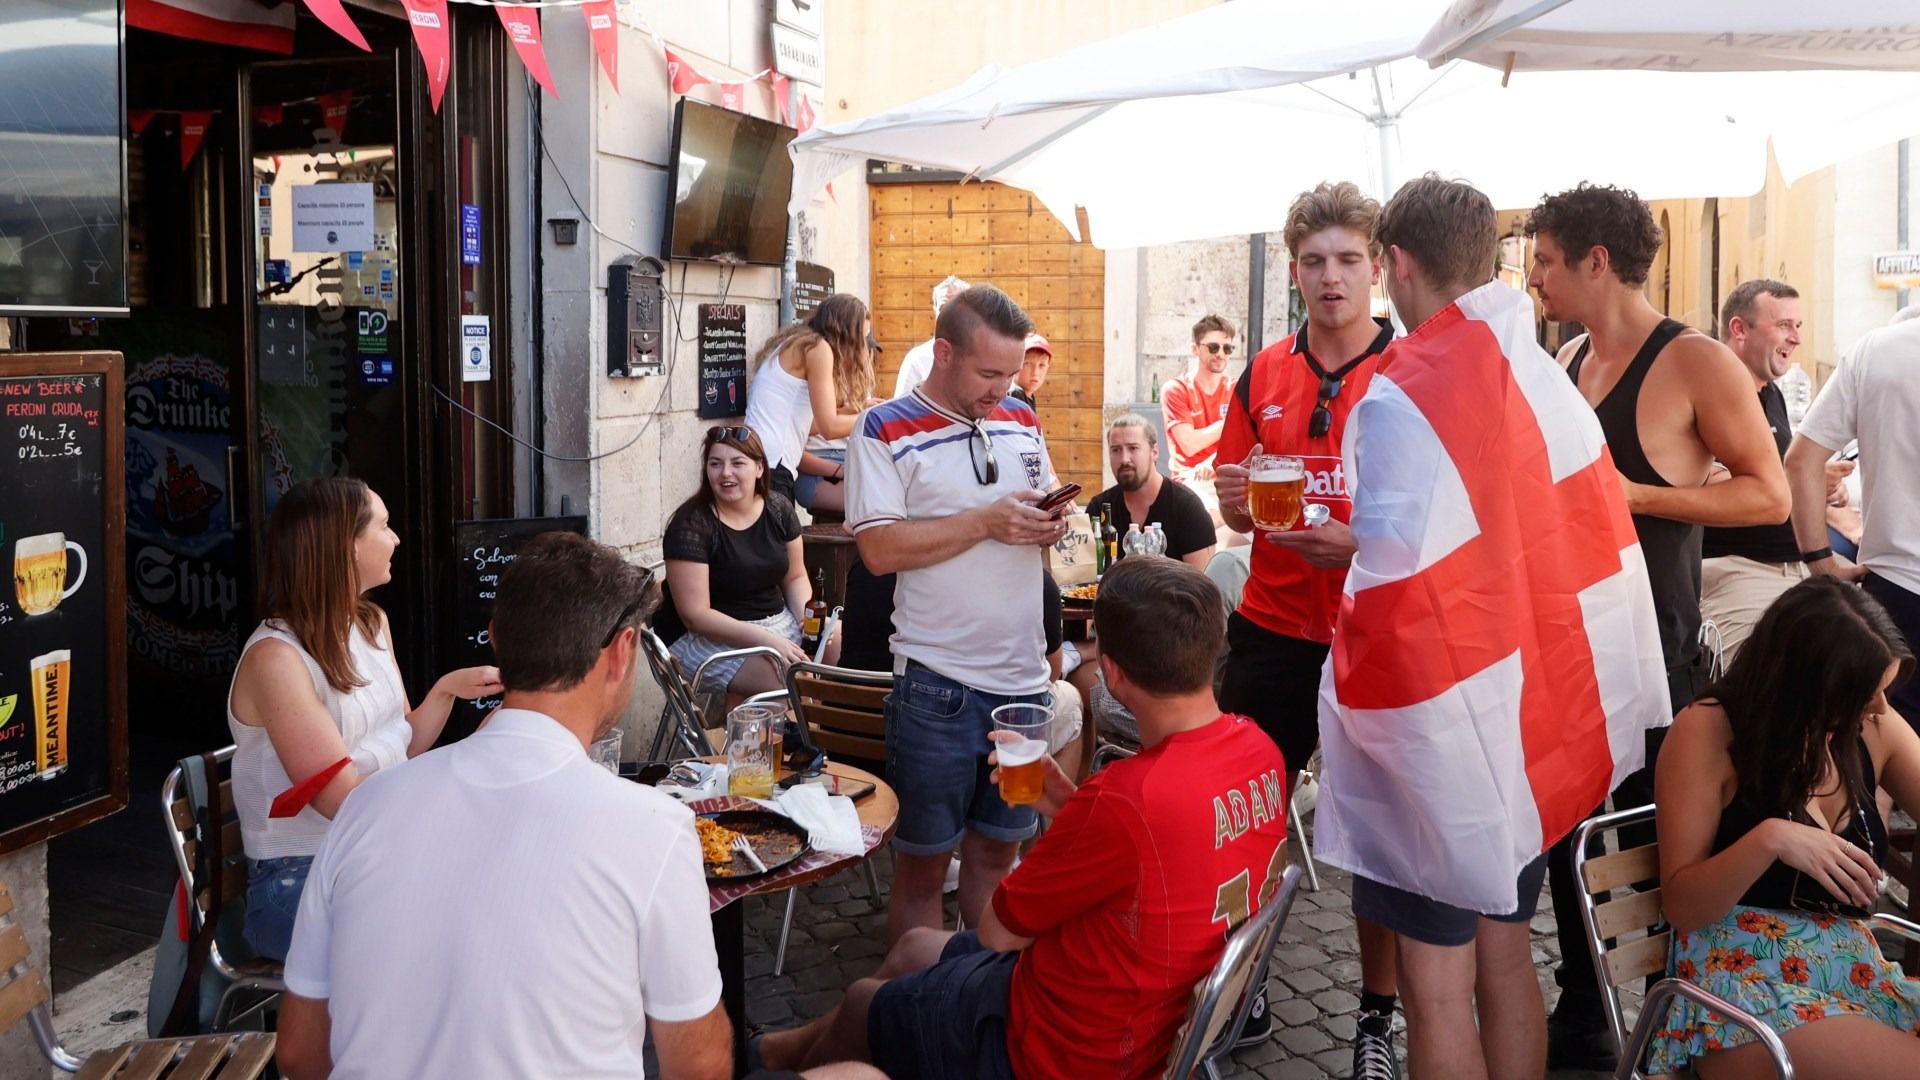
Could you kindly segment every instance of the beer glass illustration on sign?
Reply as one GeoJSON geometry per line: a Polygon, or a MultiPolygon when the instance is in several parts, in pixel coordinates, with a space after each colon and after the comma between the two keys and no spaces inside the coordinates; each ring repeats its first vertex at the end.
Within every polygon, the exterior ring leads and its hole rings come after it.
{"type": "Polygon", "coordinates": [[[1300,458],[1290,456],[1258,455],[1249,462],[1249,493],[1250,515],[1258,529],[1269,531],[1286,531],[1293,528],[1301,513],[1304,493],[1304,463],[1300,458]]]}
{"type": "Polygon", "coordinates": [[[37,777],[45,780],[66,770],[68,762],[67,736],[71,674],[69,650],[59,650],[33,658],[30,664],[32,688],[35,708],[37,777]]]}
{"type": "Polygon", "coordinates": [[[62,533],[49,533],[19,539],[16,544],[14,574],[17,601],[23,612],[30,616],[51,612],[66,598],[79,589],[86,576],[87,562],[85,551],[76,543],[66,540],[62,533]],[[75,556],[78,566],[69,585],[68,579],[68,551],[75,556]]]}

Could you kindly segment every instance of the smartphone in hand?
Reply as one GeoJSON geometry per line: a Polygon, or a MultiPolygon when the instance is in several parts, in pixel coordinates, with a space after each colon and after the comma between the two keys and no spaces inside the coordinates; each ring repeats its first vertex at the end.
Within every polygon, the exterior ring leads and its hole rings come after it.
{"type": "Polygon", "coordinates": [[[1068,483],[1046,494],[1037,504],[1038,509],[1049,512],[1058,510],[1072,503],[1083,491],[1083,486],[1076,483],[1068,483]]]}

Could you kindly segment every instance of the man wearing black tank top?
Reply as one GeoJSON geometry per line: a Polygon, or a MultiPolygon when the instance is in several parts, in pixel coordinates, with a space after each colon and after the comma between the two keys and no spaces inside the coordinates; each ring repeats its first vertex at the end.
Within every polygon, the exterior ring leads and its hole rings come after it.
{"type": "MultiPolygon", "coordinates": [[[[1705,683],[1699,640],[1702,528],[1772,524],[1786,520],[1790,507],[1785,475],[1749,376],[1734,355],[1715,339],[1661,314],[1645,298],[1646,277],[1663,238],[1650,210],[1632,191],[1584,184],[1543,200],[1524,224],[1536,247],[1528,285],[1538,294],[1549,320],[1580,322],[1589,333],[1563,346],[1559,358],[1600,419],[1647,562],[1674,712],[1688,705],[1705,683]],[[1725,481],[1707,484],[1709,468],[1717,461],[1728,470],[1725,481]]],[[[1549,1068],[1613,1068],[1614,1057],[1590,956],[1581,929],[1568,840],[1551,851],[1549,869],[1562,954],[1557,978],[1563,992],[1549,1025],[1549,1068]]],[[[1650,804],[1659,732],[1650,732],[1646,769],[1622,782],[1614,800],[1622,807],[1650,804]]]]}

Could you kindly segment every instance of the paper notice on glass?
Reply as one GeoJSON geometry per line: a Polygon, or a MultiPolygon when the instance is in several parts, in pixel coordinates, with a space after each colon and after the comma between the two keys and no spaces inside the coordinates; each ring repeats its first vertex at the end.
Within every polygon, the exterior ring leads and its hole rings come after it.
{"type": "Polygon", "coordinates": [[[294,252],[327,252],[368,251],[375,248],[374,234],[375,224],[373,185],[369,183],[329,183],[293,186],[290,205],[294,252]]]}
{"type": "Polygon", "coordinates": [[[489,317],[482,315],[462,315],[461,359],[462,379],[467,382],[489,381],[491,377],[490,340],[490,328],[489,317]]]}

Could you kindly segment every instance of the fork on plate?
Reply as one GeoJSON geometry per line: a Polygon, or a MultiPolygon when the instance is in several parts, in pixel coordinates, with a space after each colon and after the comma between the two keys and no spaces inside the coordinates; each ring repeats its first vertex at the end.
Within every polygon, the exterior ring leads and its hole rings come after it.
{"type": "Polygon", "coordinates": [[[744,855],[759,873],[766,873],[768,868],[759,857],[748,840],[745,836],[736,836],[733,845],[733,850],[744,855]]]}

